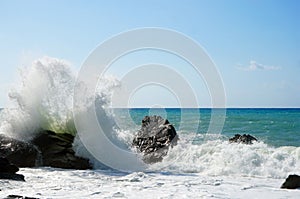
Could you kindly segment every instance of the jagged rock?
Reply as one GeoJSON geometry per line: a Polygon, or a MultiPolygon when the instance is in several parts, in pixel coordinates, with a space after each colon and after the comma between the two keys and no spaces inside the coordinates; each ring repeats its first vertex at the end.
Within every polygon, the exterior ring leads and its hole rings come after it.
{"type": "Polygon", "coordinates": [[[296,175],[289,175],[288,177],[282,185],[281,188],[290,189],[295,189],[300,188],[300,176],[296,175]]]}
{"type": "Polygon", "coordinates": [[[168,151],[170,146],[176,145],[178,138],[175,128],[170,124],[168,120],[162,118],[162,117],[154,115],[155,116],[145,116],[143,120],[142,119],[142,124],[141,128],[133,140],[132,145],[137,148],[139,152],[143,153],[143,161],[147,163],[153,163],[161,161],[168,151]]]}
{"type": "Polygon", "coordinates": [[[12,163],[19,167],[33,167],[36,165],[36,161],[38,153],[38,150],[31,144],[30,143],[19,140],[13,138],[5,137],[4,135],[0,135],[0,156],[6,158],[12,163]]]}
{"type": "Polygon", "coordinates": [[[258,141],[257,139],[249,134],[245,134],[241,135],[239,134],[235,134],[235,136],[229,139],[229,142],[232,143],[239,143],[248,144],[252,144],[253,141],[258,141]]]}
{"type": "Polygon", "coordinates": [[[63,133],[65,134],[57,134],[51,131],[41,131],[31,142],[40,150],[42,158],[42,166],[48,166],[69,169],[91,169],[91,165],[90,165],[88,160],[86,159],[75,156],[75,153],[72,148],[72,144],[74,139],[74,135],[63,133]]]}
{"type": "Polygon", "coordinates": [[[15,173],[19,171],[19,168],[13,164],[10,163],[7,158],[0,157],[0,179],[8,179],[12,180],[25,181],[24,176],[20,174],[17,174],[15,173]]]}

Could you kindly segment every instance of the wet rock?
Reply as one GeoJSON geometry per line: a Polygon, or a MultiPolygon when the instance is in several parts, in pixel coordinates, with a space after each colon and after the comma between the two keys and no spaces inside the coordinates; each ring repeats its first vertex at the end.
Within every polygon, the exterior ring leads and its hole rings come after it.
{"type": "Polygon", "coordinates": [[[60,134],[57,134],[51,131],[42,131],[32,140],[32,144],[34,144],[40,151],[42,159],[41,161],[43,166],[48,166],[60,168],[71,169],[91,169],[91,165],[90,165],[88,160],[86,159],[75,156],[75,153],[72,148],[72,144],[74,139],[74,135],[64,133],[60,134]]]}
{"type": "Polygon", "coordinates": [[[141,128],[133,140],[132,145],[137,148],[139,152],[143,153],[143,161],[147,163],[155,163],[161,161],[168,151],[170,146],[176,145],[178,138],[175,128],[170,124],[168,120],[162,118],[162,117],[153,115],[155,116],[145,116],[143,120],[142,119],[142,124],[141,128]]]}
{"type": "Polygon", "coordinates": [[[252,141],[258,141],[257,139],[249,134],[245,134],[241,135],[239,134],[235,134],[235,136],[229,139],[229,142],[232,143],[236,143],[251,144],[254,142],[252,141]]]}
{"type": "Polygon", "coordinates": [[[0,135],[0,156],[6,158],[12,163],[19,167],[34,167],[36,164],[36,159],[38,154],[38,150],[31,144],[30,143],[15,139],[13,138],[3,136],[5,135],[0,135]]]}
{"type": "Polygon", "coordinates": [[[289,175],[288,177],[282,185],[281,188],[290,189],[295,189],[300,188],[300,176],[296,175],[289,175]]]}
{"type": "Polygon", "coordinates": [[[75,152],[72,148],[72,144],[74,139],[74,135],[63,133],[65,134],[56,134],[55,132],[49,131],[41,130],[33,140],[29,142],[26,142],[11,138],[0,135],[0,157],[5,157],[12,163],[19,167],[49,166],[54,167],[68,169],[91,169],[91,165],[90,165],[88,160],[86,159],[75,156],[75,152]]]}
{"type": "Polygon", "coordinates": [[[12,180],[25,181],[24,176],[20,174],[17,174],[15,173],[19,171],[19,168],[13,164],[11,164],[7,158],[0,157],[0,179],[7,179],[12,180]]]}

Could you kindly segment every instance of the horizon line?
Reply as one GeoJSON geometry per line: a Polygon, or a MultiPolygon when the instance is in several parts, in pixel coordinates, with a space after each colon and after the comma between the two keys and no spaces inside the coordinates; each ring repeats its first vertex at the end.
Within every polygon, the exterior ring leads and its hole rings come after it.
{"type": "MultiPolygon", "coordinates": [[[[177,107],[173,106],[161,107],[156,107],[138,106],[136,106],[131,107],[109,107],[107,108],[120,109],[146,109],[144,108],[153,109],[300,109],[300,107],[260,107],[262,106],[254,107],[236,107],[232,106],[228,107],[177,107]]],[[[2,109],[7,109],[5,108],[11,109],[15,109],[18,107],[0,107],[0,111],[2,109]]]]}
{"type": "Polygon", "coordinates": [[[111,108],[116,108],[116,109],[120,108],[124,109],[128,108],[137,109],[147,108],[152,109],[166,109],[170,108],[185,109],[202,109],[200,108],[207,109],[300,109],[300,107],[177,107],[173,106],[163,107],[151,107],[143,106],[145,107],[139,106],[135,107],[108,107],[111,108]]]}

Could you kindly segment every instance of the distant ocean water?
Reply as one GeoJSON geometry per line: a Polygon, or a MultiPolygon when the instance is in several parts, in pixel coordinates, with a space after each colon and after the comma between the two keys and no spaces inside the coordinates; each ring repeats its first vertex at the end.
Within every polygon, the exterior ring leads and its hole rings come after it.
{"type": "MultiPolygon", "coordinates": [[[[226,111],[226,119],[220,136],[231,137],[237,134],[250,134],[258,138],[258,139],[271,146],[277,147],[282,146],[293,146],[300,147],[300,108],[228,108],[226,111]]],[[[208,127],[211,117],[211,109],[207,108],[187,108],[189,109],[171,108],[161,109],[157,108],[153,109],[147,108],[132,108],[130,109],[121,109],[115,110],[116,115],[120,115],[117,117],[122,117],[122,126],[126,126],[125,122],[129,123],[128,120],[133,120],[136,125],[139,126],[143,117],[147,115],[160,115],[166,118],[174,125],[177,130],[180,124],[182,128],[181,130],[185,132],[199,134],[203,134],[207,133],[208,127]],[[184,110],[185,116],[184,122],[188,121],[191,124],[198,124],[198,128],[191,129],[189,124],[182,124],[181,115],[184,110]],[[126,119],[126,112],[129,112],[126,119]]],[[[132,126],[127,126],[128,129],[135,128],[132,126]]]]}

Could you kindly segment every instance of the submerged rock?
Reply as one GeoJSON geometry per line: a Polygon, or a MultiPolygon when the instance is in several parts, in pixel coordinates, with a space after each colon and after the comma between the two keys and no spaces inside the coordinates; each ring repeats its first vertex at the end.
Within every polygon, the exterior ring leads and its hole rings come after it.
{"type": "Polygon", "coordinates": [[[74,136],[70,134],[58,134],[54,132],[42,130],[37,135],[32,141],[28,142],[21,141],[16,139],[10,138],[0,135],[0,157],[5,157],[12,163],[19,167],[49,166],[54,167],[68,169],[91,169],[91,165],[90,165],[88,160],[80,157],[77,157],[72,147],[74,136]]]}
{"type": "Polygon", "coordinates": [[[300,188],[300,176],[296,175],[289,175],[288,177],[282,185],[281,188],[290,189],[295,189],[300,188]]]}
{"type": "Polygon", "coordinates": [[[168,120],[162,118],[162,117],[153,115],[155,116],[145,116],[143,120],[142,119],[142,124],[141,128],[133,140],[132,145],[137,148],[139,152],[143,153],[143,161],[147,163],[153,163],[161,161],[168,151],[170,146],[176,145],[178,138],[175,128],[170,124],[168,120]]]}
{"type": "Polygon", "coordinates": [[[249,134],[245,134],[241,135],[239,134],[235,134],[235,136],[229,139],[229,142],[232,143],[239,143],[248,144],[252,144],[253,141],[258,141],[257,139],[249,134]]]}
{"type": "Polygon", "coordinates": [[[19,168],[13,164],[11,164],[7,158],[0,157],[0,179],[8,179],[12,180],[25,181],[24,178],[24,176],[20,174],[17,174],[15,173],[19,171],[19,168]]]}

